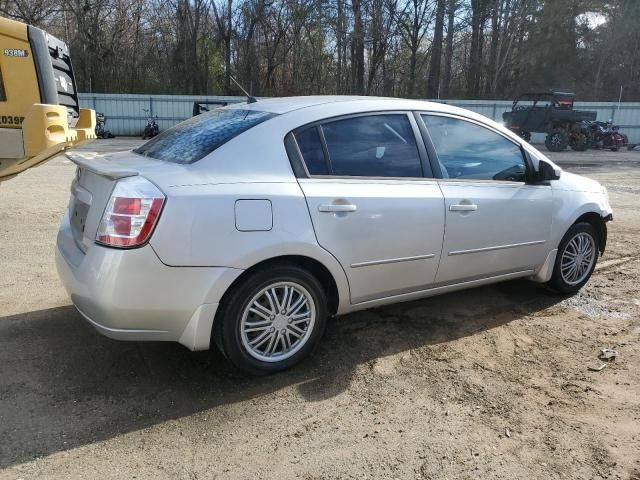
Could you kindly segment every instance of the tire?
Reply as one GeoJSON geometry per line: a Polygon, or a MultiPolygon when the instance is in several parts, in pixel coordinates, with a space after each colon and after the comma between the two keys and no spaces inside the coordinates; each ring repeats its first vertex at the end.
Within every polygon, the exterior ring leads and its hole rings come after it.
{"type": "Polygon", "coordinates": [[[326,294],[320,282],[306,270],[294,265],[279,265],[257,270],[248,277],[224,299],[219,313],[216,317],[213,341],[232,364],[250,375],[265,375],[289,369],[298,363],[312,351],[323,335],[328,315],[326,294]],[[280,302],[286,303],[284,298],[289,298],[284,309],[280,307],[280,302]]]}
{"type": "Polygon", "coordinates": [[[546,148],[550,151],[555,152],[560,152],[566,150],[569,143],[569,134],[565,129],[561,128],[555,128],[546,136],[545,143],[546,148]]]}
{"type": "Polygon", "coordinates": [[[527,131],[521,131],[519,135],[520,135],[521,139],[522,137],[526,142],[530,142],[531,138],[531,133],[527,131]]]}
{"type": "Polygon", "coordinates": [[[599,254],[598,245],[598,237],[596,229],[590,223],[582,222],[571,226],[565,234],[560,243],[554,266],[554,270],[551,279],[548,284],[552,288],[561,293],[568,294],[572,294],[578,291],[586,284],[593,272],[597,263],[599,254]],[[578,260],[583,259],[580,263],[583,270],[575,270],[571,268],[572,262],[572,254],[578,253],[578,260]],[[579,256],[581,249],[586,251],[586,245],[584,241],[589,242],[591,255],[587,258],[579,256]]]}
{"type": "Polygon", "coordinates": [[[570,143],[571,148],[575,151],[583,152],[587,150],[589,146],[589,140],[587,136],[583,133],[577,133],[572,139],[570,143]]]}

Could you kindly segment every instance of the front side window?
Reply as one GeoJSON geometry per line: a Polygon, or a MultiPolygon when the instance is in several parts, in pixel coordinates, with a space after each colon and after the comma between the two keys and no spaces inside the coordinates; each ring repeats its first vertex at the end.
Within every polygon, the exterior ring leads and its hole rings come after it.
{"type": "Polygon", "coordinates": [[[273,113],[252,110],[232,109],[220,109],[199,115],[178,124],[155,137],[134,151],[141,155],[169,162],[183,164],[190,164],[199,160],[233,138],[251,128],[275,116],[273,113]]]}
{"type": "Polygon", "coordinates": [[[501,135],[484,127],[468,121],[451,117],[423,114],[422,118],[428,130],[439,160],[443,178],[514,181],[526,181],[526,164],[521,150],[519,146],[501,135]]]}
{"type": "MultiPolygon", "coordinates": [[[[314,132],[309,134],[309,139],[302,138],[301,153],[311,175],[316,169],[319,174],[327,170],[329,175],[342,176],[393,177],[422,177],[423,173],[419,154],[413,129],[406,114],[378,114],[347,118],[322,124],[320,128],[323,134],[328,155],[325,167],[320,160],[324,154],[321,148],[321,141],[314,132]]],[[[299,133],[296,137],[300,145],[301,136],[299,133]]]]}

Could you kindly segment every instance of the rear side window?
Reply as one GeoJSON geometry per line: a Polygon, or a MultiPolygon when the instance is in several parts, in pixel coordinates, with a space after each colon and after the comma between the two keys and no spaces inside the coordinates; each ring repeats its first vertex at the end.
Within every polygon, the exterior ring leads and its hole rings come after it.
{"type": "Polygon", "coordinates": [[[349,118],[328,123],[322,125],[333,175],[340,176],[410,177],[422,177],[422,168],[415,138],[410,122],[406,114],[389,114],[387,115],[372,115],[349,118]]]}
{"type": "Polygon", "coordinates": [[[311,127],[295,135],[304,161],[310,174],[316,175],[384,177],[423,177],[423,171],[414,133],[410,122],[406,114],[373,114],[342,119],[328,122],[323,125],[311,127]],[[323,147],[323,140],[326,145],[326,153],[323,147]]]}
{"type": "Polygon", "coordinates": [[[275,116],[277,114],[252,110],[230,109],[221,109],[202,114],[180,123],[163,132],[134,151],[141,155],[169,162],[183,164],[191,164],[201,159],[231,139],[253,127],[275,116]]]}

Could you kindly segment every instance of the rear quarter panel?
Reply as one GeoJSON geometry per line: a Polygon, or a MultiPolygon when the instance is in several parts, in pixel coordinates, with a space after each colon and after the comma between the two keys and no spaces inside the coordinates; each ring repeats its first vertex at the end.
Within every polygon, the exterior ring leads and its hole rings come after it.
{"type": "Polygon", "coordinates": [[[306,201],[298,183],[294,180],[288,182],[265,182],[212,184],[169,188],[167,203],[150,243],[163,263],[172,266],[225,266],[245,270],[265,260],[287,255],[300,255],[315,259],[324,265],[331,273],[336,282],[340,296],[339,312],[348,306],[349,289],[345,273],[335,258],[318,245],[310,218],[306,201]],[[236,224],[236,200],[269,200],[272,207],[272,229],[264,231],[240,231],[236,224]]]}

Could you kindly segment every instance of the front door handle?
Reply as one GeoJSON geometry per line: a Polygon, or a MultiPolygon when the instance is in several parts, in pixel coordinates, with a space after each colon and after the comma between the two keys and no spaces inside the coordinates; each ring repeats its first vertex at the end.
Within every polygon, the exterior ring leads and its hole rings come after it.
{"type": "Polygon", "coordinates": [[[322,204],[318,207],[320,212],[355,212],[357,209],[357,205],[347,204],[322,204]]]}
{"type": "Polygon", "coordinates": [[[478,208],[478,206],[474,204],[453,204],[449,206],[449,211],[476,211],[478,208]]]}

